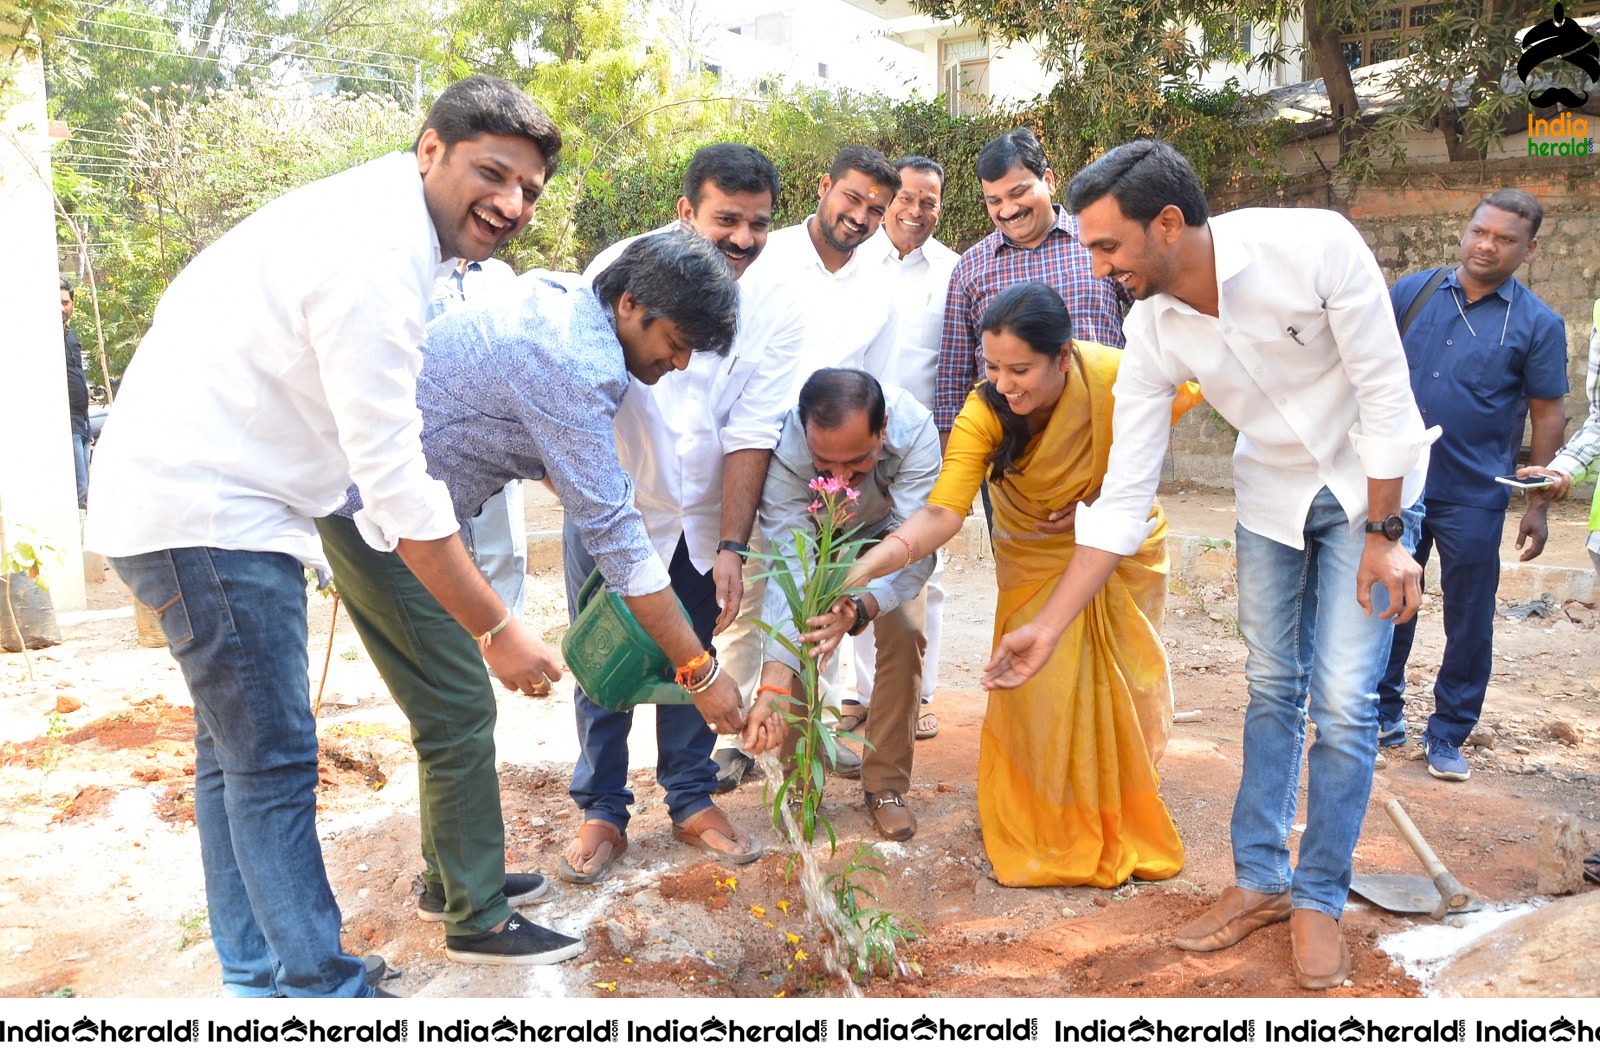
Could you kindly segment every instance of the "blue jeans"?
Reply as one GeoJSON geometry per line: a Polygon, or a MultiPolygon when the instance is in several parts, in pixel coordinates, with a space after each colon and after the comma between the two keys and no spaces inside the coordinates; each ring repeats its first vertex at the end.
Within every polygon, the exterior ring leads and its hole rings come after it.
{"type": "MultiPolygon", "coordinates": [[[[1479,720],[1492,668],[1493,627],[1501,569],[1499,552],[1505,513],[1460,505],[1431,502],[1422,520],[1420,538],[1410,551],[1424,568],[1433,549],[1438,550],[1446,643],[1434,688],[1435,708],[1427,726],[1427,735],[1459,749],[1479,720]]],[[[1414,640],[1416,620],[1397,626],[1388,664],[1379,685],[1379,720],[1390,726],[1402,717],[1406,667],[1414,640]]]]}
{"type": "Polygon", "coordinates": [[[308,691],[306,585],[301,563],[285,554],[190,547],[110,560],[135,597],[160,614],[162,627],[193,698],[196,732],[195,805],[211,930],[223,972],[224,990],[234,996],[370,997],[362,961],[342,951],[339,938],[340,914],[327,880],[315,824],[318,748],[308,691]]]}
{"type": "Polygon", "coordinates": [[[86,507],[88,481],[88,470],[91,442],[89,437],[79,435],[74,431],[71,436],[73,449],[78,508],[86,507]]]}
{"type": "MultiPolygon", "coordinates": [[[[611,711],[597,705],[579,689],[574,696],[580,752],[569,791],[587,819],[603,819],[625,832],[634,796],[628,788],[628,739],[634,716],[633,711],[611,711]]],[[[666,804],[672,820],[679,823],[713,805],[717,769],[710,757],[716,738],[693,705],[656,705],[657,779],[666,792],[666,804]]],[[[718,613],[711,574],[698,572],[688,558],[687,547],[681,536],[668,571],[672,586],[689,615],[701,644],[709,644],[718,613]]],[[[564,567],[570,619],[575,620],[578,594],[594,565],[569,519],[564,527],[564,567]]]]}
{"type": "Polygon", "coordinates": [[[1376,682],[1388,656],[1394,623],[1374,617],[1388,605],[1382,586],[1373,587],[1373,618],[1365,614],[1356,600],[1356,575],[1367,538],[1326,488],[1316,496],[1306,518],[1304,549],[1295,549],[1238,527],[1236,541],[1240,627],[1248,649],[1246,668],[1249,699],[1243,734],[1243,770],[1231,826],[1237,885],[1266,895],[1292,891],[1293,907],[1318,910],[1338,919],[1346,902],[1354,850],[1366,811],[1376,759],[1376,682]],[[1288,840],[1295,817],[1308,710],[1317,729],[1310,751],[1306,827],[1300,843],[1298,863],[1291,872],[1288,840]]]}

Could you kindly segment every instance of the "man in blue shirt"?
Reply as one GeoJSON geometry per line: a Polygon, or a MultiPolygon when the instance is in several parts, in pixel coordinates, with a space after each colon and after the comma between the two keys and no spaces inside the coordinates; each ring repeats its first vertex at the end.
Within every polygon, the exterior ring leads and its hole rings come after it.
{"type": "MultiPolygon", "coordinates": [[[[1567,391],[1565,326],[1562,320],[1513,275],[1534,254],[1543,212],[1536,199],[1521,190],[1505,189],[1485,197],[1472,213],[1461,240],[1458,266],[1445,276],[1433,269],[1401,278],[1390,291],[1396,318],[1403,321],[1419,296],[1425,299],[1403,336],[1414,394],[1426,425],[1444,428],[1433,450],[1424,496],[1426,510],[1415,558],[1424,566],[1431,550],[1438,549],[1446,643],[1434,690],[1436,705],[1423,737],[1429,772],[1439,779],[1466,781],[1471,770],[1459,750],[1479,718],[1492,665],[1493,622],[1500,569],[1499,547],[1510,489],[1494,479],[1512,474],[1520,441],[1524,399],[1532,419],[1531,464],[1545,465],[1560,445],[1564,425],[1563,398],[1567,391]]],[[[1396,627],[1387,670],[1380,684],[1379,745],[1396,747],[1407,740],[1401,693],[1415,630],[1415,619],[1396,627]]],[[[1524,563],[1539,555],[1546,542],[1548,497],[1531,489],[1517,539],[1524,563]]]]}
{"type": "MultiPolygon", "coordinates": [[[[678,231],[641,238],[588,286],[575,276],[529,272],[506,297],[485,299],[446,313],[431,323],[415,396],[422,420],[421,445],[430,473],[447,485],[457,518],[464,522],[510,479],[548,479],[604,577],[694,689],[693,705],[717,731],[743,733],[752,754],[777,745],[784,726],[765,709],[743,713],[735,682],[720,675],[680,608],[634,503],[633,486],[618,462],[612,424],[626,392],[686,366],[694,349],[724,352],[733,341],[738,293],[720,252],[700,236],[678,231]]],[[[506,850],[495,764],[496,699],[481,654],[500,628],[476,638],[455,623],[398,558],[368,545],[353,519],[363,500],[354,490],[345,507],[316,523],[342,599],[375,664],[410,722],[419,765],[419,814],[426,869],[418,916],[444,922],[446,956],[459,963],[548,965],[581,954],[584,943],[525,920],[514,908],[543,899],[547,884],[537,873],[505,873],[506,850]]]]}

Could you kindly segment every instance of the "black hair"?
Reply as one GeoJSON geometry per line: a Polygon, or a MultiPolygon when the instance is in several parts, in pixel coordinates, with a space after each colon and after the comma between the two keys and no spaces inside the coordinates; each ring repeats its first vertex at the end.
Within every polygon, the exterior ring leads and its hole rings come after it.
{"type": "Polygon", "coordinates": [[[480,74],[470,76],[448,86],[432,105],[412,150],[420,147],[421,133],[432,128],[447,147],[485,135],[518,137],[532,142],[544,157],[546,181],[556,170],[563,138],[550,117],[524,92],[513,84],[500,78],[480,74]]]}
{"type": "Polygon", "coordinates": [[[899,158],[894,161],[893,165],[897,173],[908,168],[935,176],[939,182],[940,196],[944,194],[946,176],[944,168],[935,160],[926,156],[912,155],[899,158]]]}
{"type": "Polygon", "coordinates": [[[722,192],[729,195],[744,192],[768,192],[775,207],[780,194],[780,179],[776,167],[764,153],[747,145],[735,143],[718,143],[699,148],[692,157],[684,174],[683,193],[692,207],[698,207],[705,184],[709,182],[722,192]]]}
{"type": "Polygon", "coordinates": [[[1036,136],[1028,128],[1018,127],[992,140],[983,147],[976,160],[976,170],[980,181],[994,181],[1003,178],[1007,172],[1020,163],[1037,177],[1042,178],[1050,167],[1042,147],[1036,136]]]}
{"type": "Polygon", "coordinates": [[[884,393],[878,380],[868,373],[857,369],[828,368],[816,371],[806,381],[799,392],[798,413],[802,428],[814,422],[823,428],[832,429],[841,426],[849,415],[858,411],[866,413],[869,431],[874,435],[882,434],[886,421],[886,405],[884,393]]]}
{"type": "MultiPolygon", "coordinates": [[[[1023,341],[1035,352],[1054,361],[1071,342],[1073,334],[1071,317],[1063,300],[1055,289],[1043,283],[1026,283],[1009,286],[994,299],[984,313],[980,327],[982,333],[1008,333],[1023,341]]],[[[979,387],[980,396],[996,415],[1002,426],[1002,438],[990,458],[990,479],[998,484],[1006,473],[1018,473],[1016,460],[1021,457],[1033,435],[1024,417],[1016,413],[994,383],[986,380],[979,387]]],[[[1082,376],[1085,370],[1073,348],[1069,355],[1082,376]]]]}
{"type": "Polygon", "coordinates": [[[1504,188],[1484,196],[1473,210],[1473,217],[1486,205],[1511,213],[1528,221],[1530,228],[1529,236],[1530,240],[1536,237],[1541,226],[1544,214],[1542,207],[1534,196],[1520,189],[1504,188]]]}
{"type": "Polygon", "coordinates": [[[901,183],[898,169],[880,152],[872,148],[863,146],[848,146],[839,151],[829,171],[830,180],[836,182],[851,170],[858,171],[876,183],[888,186],[892,194],[899,191],[901,183]]]}
{"type": "Polygon", "coordinates": [[[631,293],[635,301],[647,310],[642,322],[647,326],[658,318],[672,322],[694,350],[727,354],[737,328],[739,296],[737,284],[722,254],[710,241],[683,227],[669,231],[650,234],[632,241],[619,257],[596,276],[591,286],[602,302],[613,307],[624,292],[631,293]]]}
{"type": "Polygon", "coordinates": [[[73,285],[65,276],[60,276],[60,290],[65,291],[70,297],[75,299],[75,291],[73,285]]]}
{"type": "Polygon", "coordinates": [[[1187,226],[1203,226],[1209,215],[1204,190],[1189,160],[1171,145],[1159,140],[1138,140],[1112,149],[1077,173],[1070,182],[1067,195],[1070,211],[1079,213],[1108,195],[1114,198],[1124,216],[1146,227],[1168,205],[1178,206],[1187,226]]]}

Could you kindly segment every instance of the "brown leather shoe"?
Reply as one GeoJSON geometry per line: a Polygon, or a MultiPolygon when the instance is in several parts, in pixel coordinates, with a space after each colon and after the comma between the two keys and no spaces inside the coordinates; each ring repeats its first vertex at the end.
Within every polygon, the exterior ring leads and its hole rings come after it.
{"type": "Polygon", "coordinates": [[[865,792],[865,802],[869,815],[880,834],[891,840],[904,842],[915,834],[917,824],[913,813],[904,803],[902,795],[893,791],[881,793],[865,792]]]}
{"type": "Polygon", "coordinates": [[[1295,979],[1300,987],[1311,991],[1341,986],[1350,974],[1351,958],[1339,921],[1324,913],[1308,909],[1295,909],[1289,921],[1295,979]]]}
{"type": "Polygon", "coordinates": [[[1276,894],[1263,894],[1236,887],[1228,887],[1214,905],[1204,914],[1180,929],[1173,938],[1174,944],[1181,949],[1197,952],[1208,952],[1231,947],[1259,928],[1288,919],[1291,912],[1291,895],[1287,892],[1276,894]]]}

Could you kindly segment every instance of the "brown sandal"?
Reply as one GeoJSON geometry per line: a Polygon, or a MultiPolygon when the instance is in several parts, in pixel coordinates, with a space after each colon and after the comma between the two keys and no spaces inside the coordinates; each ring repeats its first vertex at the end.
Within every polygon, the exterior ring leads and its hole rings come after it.
{"type": "Polygon", "coordinates": [[[855,732],[863,726],[866,720],[869,708],[855,699],[841,700],[839,721],[836,728],[843,732],[855,732]]]}
{"type": "Polygon", "coordinates": [[[715,859],[736,865],[748,864],[760,858],[765,851],[764,845],[755,836],[733,824],[721,808],[713,805],[693,815],[683,822],[674,824],[673,833],[675,839],[709,853],[715,859]],[[713,840],[720,841],[724,846],[715,845],[713,840]]]}
{"type": "Polygon", "coordinates": [[[604,878],[614,864],[626,850],[628,845],[625,835],[612,822],[591,817],[581,824],[574,839],[560,859],[557,870],[562,879],[574,884],[593,884],[604,878]],[[599,864],[588,871],[581,871],[573,862],[586,866],[594,865],[596,858],[600,859],[599,864]]]}

